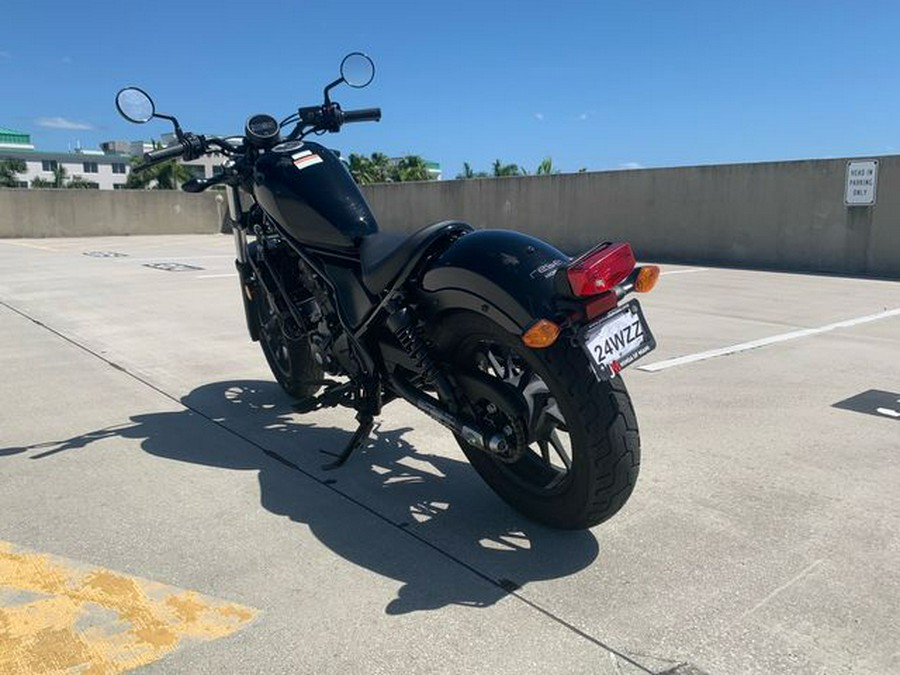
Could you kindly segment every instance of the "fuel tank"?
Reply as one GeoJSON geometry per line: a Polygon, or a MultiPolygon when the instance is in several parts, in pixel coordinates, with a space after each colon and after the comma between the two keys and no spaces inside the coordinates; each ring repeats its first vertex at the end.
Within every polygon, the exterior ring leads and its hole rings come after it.
{"type": "Polygon", "coordinates": [[[359,238],[379,231],[377,223],[364,197],[347,169],[334,152],[317,143],[293,141],[277,145],[258,160],[254,177],[254,192],[258,202],[266,212],[298,242],[311,246],[348,251],[357,248],[359,238]]]}

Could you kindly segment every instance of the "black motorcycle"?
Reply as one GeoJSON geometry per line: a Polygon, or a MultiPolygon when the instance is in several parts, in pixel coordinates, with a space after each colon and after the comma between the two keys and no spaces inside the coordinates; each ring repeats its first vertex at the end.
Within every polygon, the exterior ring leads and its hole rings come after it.
{"type": "Polygon", "coordinates": [[[301,413],[339,405],[355,409],[359,429],[329,468],[339,466],[366,440],[383,405],[403,398],[452,431],[473,467],[503,499],[530,518],[558,528],[587,528],[608,519],[625,504],[639,475],[640,445],[635,413],[619,371],[656,347],[637,300],[623,301],[629,293],[650,291],[658,278],[658,267],[638,266],[628,243],[603,243],[574,259],[535,237],[507,230],[476,230],[466,222],[444,221],[428,225],[410,235],[383,232],[351,175],[337,154],[307,137],[340,130],[344,123],[380,120],[381,109],[343,110],[329,95],[340,84],[363,88],[374,78],[374,63],[360,52],[344,57],[339,78],[326,86],[322,105],[304,107],[280,122],[266,113],[249,117],[242,136],[214,137],[184,132],[174,117],[157,113],[151,98],[139,88],[127,87],[116,95],[117,110],[128,120],[142,124],[155,117],[171,121],[178,142],[145,154],[141,169],[172,158],[194,159],[211,152],[225,156],[221,174],[184,183],[183,190],[197,192],[224,184],[237,248],[237,266],[250,338],[259,343],[275,377],[301,413]]]}

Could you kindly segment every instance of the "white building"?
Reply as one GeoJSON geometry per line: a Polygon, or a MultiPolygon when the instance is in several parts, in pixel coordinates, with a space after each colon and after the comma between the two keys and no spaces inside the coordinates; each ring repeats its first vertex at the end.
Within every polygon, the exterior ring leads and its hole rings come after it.
{"type": "Polygon", "coordinates": [[[101,151],[80,150],[68,153],[35,151],[28,135],[10,130],[0,128],[0,160],[22,160],[27,170],[18,174],[20,188],[29,188],[34,180],[39,178],[45,181],[53,181],[59,168],[64,169],[67,181],[77,177],[90,184],[97,189],[122,189],[130,172],[130,157],[123,154],[106,154],[101,151]]]}

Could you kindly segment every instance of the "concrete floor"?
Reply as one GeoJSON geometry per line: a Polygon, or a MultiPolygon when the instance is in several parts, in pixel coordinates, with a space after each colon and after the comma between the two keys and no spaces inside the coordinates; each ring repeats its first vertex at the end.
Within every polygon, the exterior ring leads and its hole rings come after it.
{"type": "MultiPolygon", "coordinates": [[[[530,523],[497,499],[468,466],[449,433],[404,403],[389,404],[371,443],[338,472],[323,472],[320,450],[341,448],[356,425],[349,410],[294,416],[245,330],[229,237],[203,235],[0,241],[0,477],[0,550],[30,551],[67,560],[78,569],[102,569],[250,608],[254,618],[218,640],[187,636],[145,660],[144,673],[458,673],[879,674],[900,671],[900,312],[900,282],[667,266],[656,291],[640,299],[660,346],[624,373],[641,423],[643,470],[632,500],[614,519],[588,532],[560,533],[530,523]],[[639,368],[774,336],[790,339],[650,371],[639,368]]],[[[38,597],[20,590],[0,565],[0,618],[8,617],[38,597]]],[[[13,634],[0,620],[0,653],[51,647],[13,634]]],[[[129,634],[120,614],[100,627],[78,629],[80,636],[129,634]]],[[[67,662],[50,649],[46,664],[67,662]]]]}

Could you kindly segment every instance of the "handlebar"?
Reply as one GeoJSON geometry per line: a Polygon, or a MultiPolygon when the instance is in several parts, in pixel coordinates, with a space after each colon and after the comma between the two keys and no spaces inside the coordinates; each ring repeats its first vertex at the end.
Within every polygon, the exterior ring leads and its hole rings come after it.
{"type": "MultiPolygon", "coordinates": [[[[343,111],[337,103],[321,106],[302,108],[297,112],[297,128],[284,140],[293,140],[313,131],[338,131],[343,124],[348,123],[371,121],[380,121],[382,113],[380,108],[368,108],[343,111]],[[304,131],[305,127],[312,127],[304,131]]],[[[210,151],[212,147],[216,147],[230,155],[244,148],[243,144],[237,147],[223,139],[187,133],[183,134],[176,128],[180,140],[169,146],[147,152],[143,156],[144,164],[134,167],[133,171],[140,171],[166,160],[179,157],[185,160],[193,160],[210,151]]],[[[222,182],[222,179],[201,180],[187,182],[183,187],[188,192],[200,192],[213,185],[222,182]]]]}
{"type": "Polygon", "coordinates": [[[143,157],[146,164],[155,163],[171,158],[183,156],[185,149],[183,142],[179,142],[167,147],[147,152],[143,157]]]}
{"type": "Polygon", "coordinates": [[[342,122],[345,123],[371,121],[380,121],[382,112],[380,108],[369,108],[365,109],[342,111],[342,122]]]}

